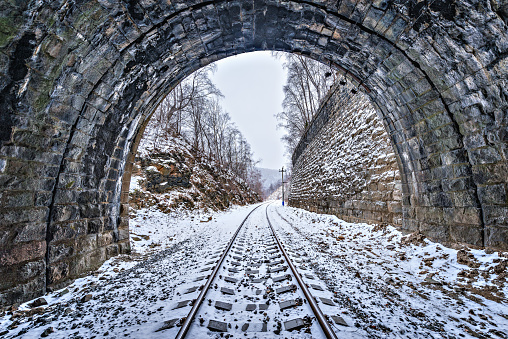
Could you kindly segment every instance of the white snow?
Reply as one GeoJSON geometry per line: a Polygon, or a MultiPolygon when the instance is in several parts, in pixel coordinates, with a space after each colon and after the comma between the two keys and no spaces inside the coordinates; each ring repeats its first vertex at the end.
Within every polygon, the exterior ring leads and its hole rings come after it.
{"type": "Polygon", "coordinates": [[[141,190],[142,188],[140,184],[139,183],[140,180],[143,180],[143,177],[139,176],[133,176],[131,177],[130,188],[130,192],[132,192],[136,190],[141,190]]]}
{"type": "MultiPolygon", "coordinates": [[[[508,326],[508,305],[505,297],[501,297],[501,302],[491,301],[462,287],[458,273],[463,270],[470,270],[467,266],[457,263],[457,250],[426,240],[420,245],[401,245],[402,234],[393,227],[378,229],[373,225],[348,223],[333,216],[312,213],[299,209],[287,208],[274,205],[270,208],[274,213],[279,232],[286,242],[300,248],[310,254],[314,271],[328,283],[328,287],[334,291],[345,313],[358,325],[358,332],[364,336],[417,338],[424,337],[472,337],[471,332],[480,333],[485,337],[505,337],[508,326]],[[425,263],[427,258],[434,258],[428,267],[425,263]]],[[[479,270],[493,265],[500,253],[486,254],[484,250],[471,250],[474,257],[483,264],[479,270]]],[[[472,286],[495,286],[496,275],[491,275],[487,280],[481,276],[472,286]]],[[[507,286],[502,286],[500,295],[506,296],[508,292],[507,286]]]]}
{"type": "Polygon", "coordinates": [[[146,171],[149,171],[158,172],[158,169],[154,166],[148,166],[146,169],[146,171]]]}
{"type": "MultiPolygon", "coordinates": [[[[482,337],[505,338],[508,325],[508,305],[505,296],[496,301],[489,300],[467,288],[466,279],[459,276],[459,272],[472,270],[457,262],[457,250],[426,240],[421,244],[402,244],[403,235],[393,227],[380,228],[373,225],[347,223],[333,216],[316,214],[299,209],[279,206],[280,202],[269,205],[268,211],[277,233],[287,247],[308,255],[307,270],[320,279],[338,306],[336,310],[348,323],[349,327],[335,326],[342,337],[403,338],[465,338],[482,337]]],[[[207,273],[200,272],[212,254],[225,246],[241,221],[254,206],[234,207],[226,212],[211,213],[176,211],[168,215],[156,210],[143,209],[133,216],[130,223],[132,254],[119,256],[106,261],[98,271],[76,281],[65,289],[47,294],[45,298],[50,305],[41,307],[41,314],[30,314],[29,302],[20,305],[19,310],[4,314],[0,319],[0,333],[6,338],[39,338],[47,328],[54,327],[48,338],[121,338],[171,338],[177,329],[155,332],[165,321],[185,315],[189,308],[172,311],[179,301],[195,298],[198,293],[183,295],[184,290],[196,285],[193,280],[207,273]],[[88,293],[92,298],[88,302],[81,301],[88,293]]],[[[480,272],[506,259],[505,254],[496,252],[489,254],[482,250],[471,250],[472,255],[480,264],[480,272]]],[[[480,275],[471,284],[477,287],[496,286],[499,295],[508,293],[506,285],[496,285],[496,274],[480,275]]],[[[302,338],[308,336],[294,332],[291,338],[302,338]]],[[[262,223],[262,218],[258,215],[252,222],[262,223]]]]}

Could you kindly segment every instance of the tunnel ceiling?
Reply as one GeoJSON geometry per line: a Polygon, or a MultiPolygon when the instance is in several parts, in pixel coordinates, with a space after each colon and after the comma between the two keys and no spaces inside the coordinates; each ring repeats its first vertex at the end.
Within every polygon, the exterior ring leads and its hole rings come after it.
{"type": "Polygon", "coordinates": [[[128,186],[132,156],[147,120],[164,96],[187,75],[213,61],[249,51],[272,50],[301,54],[333,66],[370,97],[391,139],[400,166],[403,185],[404,230],[419,231],[440,242],[508,249],[507,158],[508,154],[507,71],[508,61],[507,6],[501,1],[400,0],[284,1],[232,1],[82,0],[78,1],[12,1],[0,3],[0,184],[2,188],[0,204],[0,272],[8,277],[0,288],[0,303],[23,299],[66,284],[68,280],[96,267],[110,256],[128,251],[128,186]]]}

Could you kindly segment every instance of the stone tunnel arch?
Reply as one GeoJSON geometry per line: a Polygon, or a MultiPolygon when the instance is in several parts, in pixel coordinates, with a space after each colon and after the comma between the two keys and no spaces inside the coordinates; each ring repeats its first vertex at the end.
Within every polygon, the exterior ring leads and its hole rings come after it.
{"type": "Polygon", "coordinates": [[[94,269],[109,257],[129,250],[127,208],[121,208],[128,190],[129,155],[150,115],[165,94],[187,75],[212,62],[232,55],[258,50],[274,50],[302,54],[325,63],[332,64],[367,91],[378,110],[396,151],[403,179],[404,230],[421,232],[438,241],[507,249],[508,203],[506,198],[508,142],[507,41],[506,8],[494,1],[415,0],[353,0],[331,1],[316,0],[158,1],[87,0],[1,4],[2,20],[10,20],[11,26],[0,25],[0,108],[0,162],[1,204],[0,273],[5,277],[0,288],[0,303],[10,303],[42,294],[46,289],[57,288],[90,269],[94,269]]]}

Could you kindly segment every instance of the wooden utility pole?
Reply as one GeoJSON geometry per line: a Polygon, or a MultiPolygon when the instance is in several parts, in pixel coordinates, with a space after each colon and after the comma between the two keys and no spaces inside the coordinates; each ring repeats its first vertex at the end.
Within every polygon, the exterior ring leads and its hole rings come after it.
{"type": "Polygon", "coordinates": [[[284,206],[284,174],[285,170],[284,169],[284,165],[281,170],[278,171],[282,173],[282,206],[284,206]]]}

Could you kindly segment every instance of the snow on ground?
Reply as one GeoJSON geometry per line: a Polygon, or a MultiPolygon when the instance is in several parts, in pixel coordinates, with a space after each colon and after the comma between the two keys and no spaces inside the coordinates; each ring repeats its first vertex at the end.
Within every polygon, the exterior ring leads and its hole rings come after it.
{"type": "Polygon", "coordinates": [[[138,183],[142,180],[144,180],[144,178],[140,176],[132,176],[131,179],[130,187],[130,191],[132,192],[136,190],[141,190],[142,188],[140,184],[138,183]]]}
{"type": "MultiPolygon", "coordinates": [[[[341,314],[358,337],[381,338],[507,338],[508,318],[507,289],[505,282],[507,253],[487,253],[483,250],[459,251],[416,237],[404,237],[394,228],[344,222],[332,216],[315,214],[298,209],[271,204],[268,208],[271,220],[284,243],[308,253],[311,268],[333,292],[341,314]]],[[[155,209],[141,209],[131,220],[131,241],[133,253],[112,258],[93,274],[77,280],[66,288],[43,296],[48,305],[30,307],[31,301],[0,315],[0,337],[40,338],[42,333],[50,338],[167,338],[167,331],[154,332],[173,317],[172,310],[183,298],[182,293],[190,287],[211,255],[227,243],[241,221],[254,206],[232,208],[225,212],[203,213],[174,212],[168,216],[155,209]]]]}
{"type": "Polygon", "coordinates": [[[418,237],[403,237],[401,233],[391,226],[382,228],[371,225],[345,222],[333,216],[317,214],[289,207],[284,208],[275,203],[268,208],[283,241],[306,251],[311,258],[312,266],[316,274],[327,282],[328,287],[337,294],[335,300],[363,336],[378,338],[456,338],[460,337],[507,338],[508,320],[508,288],[505,284],[507,253],[495,253],[487,254],[484,250],[458,251],[427,240],[419,241],[418,237]]]}
{"type": "MultiPolygon", "coordinates": [[[[222,213],[204,212],[199,210],[191,211],[183,209],[167,214],[162,212],[156,208],[144,208],[139,210],[131,216],[130,225],[131,249],[135,252],[142,254],[152,253],[170,247],[171,245],[179,243],[200,234],[207,225],[217,223],[217,218],[222,213]]],[[[242,210],[246,209],[237,207],[229,210],[229,213],[236,213],[233,211],[242,210]]]]}
{"type": "Polygon", "coordinates": [[[199,271],[212,251],[227,243],[240,223],[254,206],[236,207],[224,212],[201,214],[173,213],[167,216],[155,210],[140,210],[131,222],[131,241],[133,254],[115,257],[104,263],[100,269],[89,276],[77,280],[67,288],[43,296],[49,305],[30,308],[32,301],[22,304],[15,312],[8,312],[0,317],[0,338],[39,338],[45,331],[49,338],[117,338],[121,337],[136,338],[166,338],[165,332],[154,332],[167,320],[179,297],[186,285],[198,275],[203,275],[199,271]]]}

